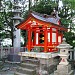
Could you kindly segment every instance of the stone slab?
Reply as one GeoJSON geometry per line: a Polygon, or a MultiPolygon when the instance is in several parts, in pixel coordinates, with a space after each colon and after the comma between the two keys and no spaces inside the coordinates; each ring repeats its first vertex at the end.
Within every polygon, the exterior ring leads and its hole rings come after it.
{"type": "Polygon", "coordinates": [[[74,75],[74,71],[72,70],[71,69],[71,65],[69,64],[67,65],[59,65],[58,64],[57,69],[54,73],[54,75],[74,75]]]}
{"type": "Polygon", "coordinates": [[[49,53],[40,52],[19,52],[19,54],[17,55],[24,56],[30,57],[41,58],[47,59],[58,56],[58,53],[54,53],[48,52],[49,53]]]}
{"type": "Polygon", "coordinates": [[[57,68],[58,72],[61,71],[59,72],[63,71],[67,73],[69,73],[71,70],[71,65],[70,64],[68,65],[58,65],[57,68]]]}
{"type": "Polygon", "coordinates": [[[57,69],[54,73],[54,75],[74,75],[74,73],[72,69],[69,73],[65,73],[64,71],[58,72],[57,69]]]}
{"type": "Polygon", "coordinates": [[[45,64],[49,66],[52,65],[54,65],[54,59],[52,58],[48,59],[44,59],[40,58],[39,61],[40,59],[40,64],[45,64]]]}
{"type": "Polygon", "coordinates": [[[17,54],[9,54],[8,57],[8,61],[15,63],[20,63],[21,61],[20,56],[17,54]]]}

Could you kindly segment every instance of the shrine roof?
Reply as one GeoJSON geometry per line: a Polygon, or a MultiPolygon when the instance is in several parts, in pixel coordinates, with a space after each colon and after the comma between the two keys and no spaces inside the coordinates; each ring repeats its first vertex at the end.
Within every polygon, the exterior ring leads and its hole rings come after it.
{"type": "Polygon", "coordinates": [[[26,20],[25,20],[18,25],[17,24],[16,28],[23,29],[23,30],[26,29],[26,26],[33,25],[33,23],[35,27],[35,22],[41,24],[50,26],[51,25],[57,27],[59,27],[59,29],[63,28],[62,29],[67,31],[67,28],[66,28],[61,25],[60,24],[59,22],[60,18],[56,12],[55,16],[54,17],[52,13],[52,15],[42,14],[32,11],[33,12],[30,12],[26,20]],[[30,23],[30,21],[31,21],[31,22],[30,23]],[[25,28],[24,29],[24,27],[25,27],[25,28]]]}
{"type": "Polygon", "coordinates": [[[60,20],[60,16],[59,18],[58,14],[56,14],[56,17],[52,16],[53,15],[41,14],[36,12],[32,12],[31,15],[36,18],[43,21],[53,23],[58,25],[58,21],[60,20]]]}

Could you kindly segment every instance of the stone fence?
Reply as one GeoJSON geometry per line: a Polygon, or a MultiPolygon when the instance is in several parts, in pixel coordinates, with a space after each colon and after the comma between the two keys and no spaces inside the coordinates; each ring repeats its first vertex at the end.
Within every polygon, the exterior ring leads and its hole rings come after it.
{"type": "MultiPolygon", "coordinates": [[[[14,52],[13,48],[14,49],[13,47],[0,47],[0,58],[6,58],[9,54],[13,54],[14,52]]],[[[21,47],[20,50],[21,52],[25,52],[26,50],[26,48],[25,47],[21,47]]],[[[17,47],[16,51],[18,49],[17,47]]]]}
{"type": "Polygon", "coordinates": [[[70,49],[69,54],[69,61],[75,61],[75,49],[70,49]]]}
{"type": "MultiPolygon", "coordinates": [[[[0,58],[2,58],[6,57],[10,54],[14,53],[13,50],[14,52],[13,48],[14,49],[13,47],[0,47],[0,58]]],[[[70,56],[69,54],[69,60],[71,61],[75,61],[75,49],[71,49],[69,52],[70,56]]],[[[24,47],[21,47],[20,50],[22,52],[24,52],[28,50],[24,47]]],[[[17,49],[18,49],[18,48],[17,47],[17,49]]]]}

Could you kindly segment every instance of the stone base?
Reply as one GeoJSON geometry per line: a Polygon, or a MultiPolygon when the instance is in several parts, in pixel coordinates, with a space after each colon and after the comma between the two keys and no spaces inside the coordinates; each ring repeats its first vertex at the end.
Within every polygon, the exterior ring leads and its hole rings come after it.
{"type": "Polygon", "coordinates": [[[59,65],[58,64],[57,69],[54,73],[54,75],[74,75],[74,71],[72,70],[71,69],[71,65],[69,64],[67,65],[59,65]]]}
{"type": "Polygon", "coordinates": [[[48,52],[49,53],[39,52],[19,52],[18,55],[26,57],[31,57],[44,59],[48,59],[58,56],[58,53],[54,53],[48,52]]]}
{"type": "Polygon", "coordinates": [[[39,68],[40,66],[39,70],[39,74],[42,75],[48,75],[52,73],[56,70],[57,66],[57,61],[59,64],[59,58],[54,59],[56,58],[44,59],[41,58],[39,59],[40,63],[39,68]]]}
{"type": "Polygon", "coordinates": [[[14,63],[20,63],[21,61],[21,59],[19,55],[15,54],[11,54],[9,55],[8,56],[8,61],[14,63]]]}
{"type": "Polygon", "coordinates": [[[52,58],[48,59],[44,59],[40,58],[39,60],[41,65],[42,64],[49,66],[54,64],[54,59],[52,58]]]}

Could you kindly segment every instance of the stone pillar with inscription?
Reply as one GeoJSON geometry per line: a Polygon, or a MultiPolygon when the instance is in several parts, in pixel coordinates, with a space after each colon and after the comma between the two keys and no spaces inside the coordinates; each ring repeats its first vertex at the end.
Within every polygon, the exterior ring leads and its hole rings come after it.
{"type": "Polygon", "coordinates": [[[19,1],[18,0],[14,0],[14,3],[12,11],[13,15],[12,19],[13,21],[13,52],[11,49],[11,52],[8,57],[8,61],[14,62],[17,63],[15,62],[20,62],[20,56],[17,54],[20,52],[21,44],[20,45],[21,41],[20,29],[17,29],[15,26],[19,24],[19,23],[24,19],[20,17],[21,15],[21,6],[19,5],[19,1]]]}
{"type": "Polygon", "coordinates": [[[54,73],[54,75],[74,75],[74,73],[72,69],[71,71],[71,66],[67,60],[69,55],[68,50],[69,52],[70,47],[71,48],[73,47],[71,46],[65,42],[66,40],[67,39],[63,38],[63,42],[59,45],[57,47],[60,51],[60,53],[58,55],[60,56],[61,60],[58,66],[57,65],[57,69],[54,73]]]}

